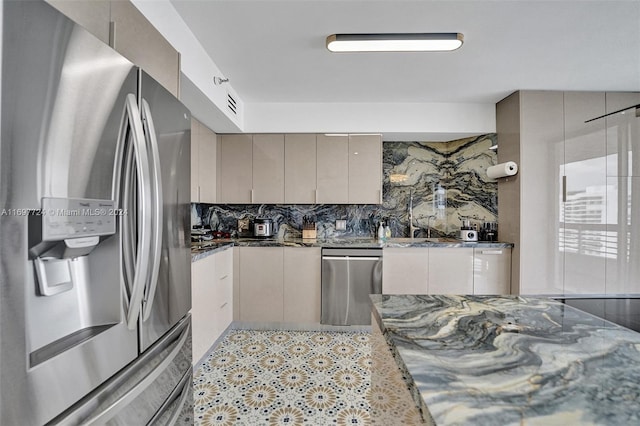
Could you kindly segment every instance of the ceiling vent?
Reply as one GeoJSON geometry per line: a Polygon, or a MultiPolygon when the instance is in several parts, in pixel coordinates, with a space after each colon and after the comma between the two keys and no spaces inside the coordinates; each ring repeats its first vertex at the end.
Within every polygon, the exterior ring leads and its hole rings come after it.
{"type": "Polygon", "coordinates": [[[227,106],[231,112],[235,115],[237,115],[237,103],[235,99],[230,95],[232,94],[227,93],[227,106]]]}

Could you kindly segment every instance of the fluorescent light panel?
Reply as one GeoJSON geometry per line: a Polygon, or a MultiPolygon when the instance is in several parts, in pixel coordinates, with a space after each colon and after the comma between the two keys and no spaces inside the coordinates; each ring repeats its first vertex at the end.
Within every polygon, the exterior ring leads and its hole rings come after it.
{"type": "Polygon", "coordinates": [[[327,37],[326,43],[327,49],[333,52],[390,52],[429,51],[451,51],[460,47],[463,42],[463,35],[459,33],[390,33],[388,34],[334,34],[327,37]]]}

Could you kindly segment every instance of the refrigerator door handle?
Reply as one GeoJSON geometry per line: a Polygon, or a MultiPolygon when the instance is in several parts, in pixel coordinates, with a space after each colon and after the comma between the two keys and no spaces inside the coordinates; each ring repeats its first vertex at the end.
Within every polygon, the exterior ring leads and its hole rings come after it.
{"type": "MultiPolygon", "coordinates": [[[[149,254],[151,247],[151,207],[150,168],[147,153],[142,123],[135,95],[129,93],[126,98],[121,127],[121,142],[125,145],[127,129],[131,130],[130,134],[136,163],[126,162],[125,167],[130,166],[137,172],[138,199],[140,203],[135,212],[139,215],[137,249],[130,296],[129,297],[127,315],[127,325],[130,330],[135,330],[149,270],[149,254]],[[128,119],[129,126],[124,125],[128,119]]],[[[125,264],[132,261],[131,257],[133,255],[130,244],[123,244],[123,251],[125,259],[125,264]]],[[[124,169],[125,179],[132,173],[133,169],[124,169]]],[[[132,235],[123,235],[123,241],[126,242],[132,235]]],[[[116,186],[113,191],[120,191],[122,187],[116,186]]],[[[126,229],[123,233],[127,234],[134,230],[126,229]]],[[[124,191],[130,191],[131,187],[125,187],[124,191]]],[[[130,220],[122,215],[122,220],[130,220]]],[[[117,159],[124,158],[118,155],[117,159]]]]}
{"type": "Polygon", "coordinates": [[[153,231],[151,235],[151,256],[150,273],[147,290],[144,301],[143,314],[143,321],[145,321],[150,317],[157,287],[160,263],[163,235],[163,201],[159,151],[154,124],[149,105],[143,97],[141,102],[142,112],[142,119],[149,153],[151,157],[151,165],[153,205],[153,231]]]}
{"type": "Polygon", "coordinates": [[[155,381],[156,381],[173,362],[175,358],[179,355],[187,341],[191,327],[189,324],[182,332],[177,343],[174,344],[174,347],[171,351],[156,367],[156,368],[141,380],[132,388],[127,393],[122,396],[110,406],[93,417],[89,418],[83,425],[101,425],[105,424],[125,408],[143,392],[155,381]]]}
{"type": "MultiPolygon", "coordinates": [[[[125,188],[131,188],[134,184],[133,169],[134,162],[132,148],[123,142],[119,142],[119,146],[122,146],[122,153],[116,156],[122,161],[122,169],[117,169],[114,173],[114,199],[119,207],[126,211],[132,212],[137,211],[137,207],[131,204],[130,194],[125,188]]],[[[125,287],[123,288],[125,307],[125,311],[128,312],[131,298],[135,265],[135,246],[134,230],[131,223],[132,219],[129,217],[122,216],[119,221],[121,236],[123,278],[125,282],[125,287]]],[[[121,139],[123,140],[127,137],[126,126],[126,120],[123,116],[123,122],[121,126],[121,139]]]]}

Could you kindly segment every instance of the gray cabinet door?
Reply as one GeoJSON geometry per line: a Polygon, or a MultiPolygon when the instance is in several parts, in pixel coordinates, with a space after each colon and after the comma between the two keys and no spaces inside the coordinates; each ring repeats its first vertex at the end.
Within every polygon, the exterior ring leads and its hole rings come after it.
{"type": "Polygon", "coordinates": [[[198,166],[199,196],[199,201],[203,203],[217,203],[217,174],[216,170],[217,158],[217,135],[207,127],[200,123],[198,166]]]}
{"type": "Polygon", "coordinates": [[[290,204],[312,204],[316,202],[316,134],[285,134],[285,203],[290,204]]]}
{"type": "Polygon", "coordinates": [[[283,247],[240,247],[239,254],[240,269],[239,274],[239,299],[240,321],[283,322],[283,247]]]}
{"type": "Polygon", "coordinates": [[[223,203],[238,203],[247,204],[252,202],[253,166],[253,150],[252,135],[246,134],[235,134],[233,135],[222,135],[219,140],[218,173],[218,202],[223,203]]]}
{"type": "Polygon", "coordinates": [[[261,204],[265,203],[278,204],[284,203],[284,170],[285,166],[284,162],[285,148],[283,134],[255,134],[253,137],[253,203],[261,204]]]}
{"type": "Polygon", "coordinates": [[[380,204],[382,200],[381,194],[382,188],[382,146],[381,135],[350,135],[348,143],[349,149],[348,157],[349,183],[348,197],[351,204],[380,204]]]}
{"type": "Polygon", "coordinates": [[[349,201],[349,176],[348,169],[349,165],[348,156],[348,136],[328,136],[318,134],[317,139],[317,203],[347,204],[349,201]]]}
{"type": "Polygon", "coordinates": [[[103,42],[108,44],[110,31],[110,0],[104,0],[82,1],[74,0],[45,0],[50,4],[69,18],[83,27],[103,42]]]}
{"type": "Polygon", "coordinates": [[[192,117],[191,122],[191,139],[190,182],[190,196],[191,202],[200,202],[199,161],[199,145],[200,139],[199,139],[201,123],[192,117]]]}
{"type": "Polygon", "coordinates": [[[114,48],[131,61],[142,68],[175,96],[179,98],[180,58],[179,53],[160,33],[130,1],[111,0],[111,20],[114,26],[111,40],[114,48]]]}
{"type": "Polygon", "coordinates": [[[511,248],[474,248],[473,271],[473,294],[499,295],[510,294],[511,274],[511,248]]]}
{"type": "Polygon", "coordinates": [[[284,322],[319,323],[320,319],[321,289],[321,249],[317,247],[284,247],[284,322]]]}

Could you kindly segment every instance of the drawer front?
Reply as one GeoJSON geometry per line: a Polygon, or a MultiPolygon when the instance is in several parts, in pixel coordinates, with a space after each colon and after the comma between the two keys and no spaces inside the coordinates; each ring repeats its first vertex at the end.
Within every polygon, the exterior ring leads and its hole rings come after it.
{"type": "Polygon", "coordinates": [[[215,254],[215,261],[216,279],[222,279],[226,276],[232,276],[233,268],[233,250],[230,248],[215,254]]]}

